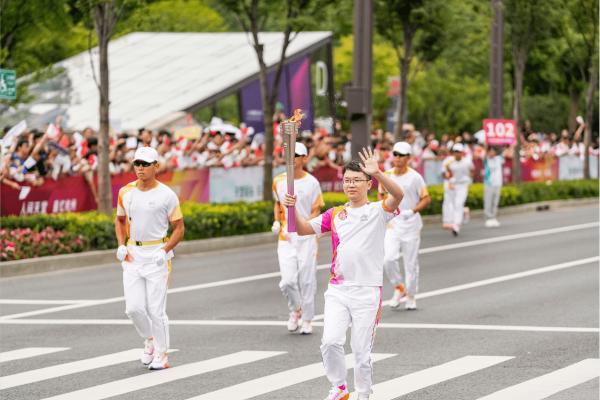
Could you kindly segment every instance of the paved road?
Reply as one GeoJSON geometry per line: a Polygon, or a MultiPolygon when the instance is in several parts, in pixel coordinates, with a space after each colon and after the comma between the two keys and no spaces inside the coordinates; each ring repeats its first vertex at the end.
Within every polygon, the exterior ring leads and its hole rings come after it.
{"type": "MultiPolygon", "coordinates": [[[[120,268],[117,264],[24,277],[7,278],[0,281],[0,398],[5,399],[190,399],[324,399],[329,387],[324,377],[319,350],[321,326],[310,337],[286,333],[286,306],[277,286],[279,277],[274,242],[259,246],[178,257],[175,263],[168,308],[171,323],[172,369],[153,373],[143,369],[136,360],[140,341],[124,314],[120,268]]],[[[375,343],[375,400],[410,399],[522,399],[583,400],[599,398],[599,332],[598,207],[579,207],[503,217],[500,229],[484,229],[481,220],[472,220],[457,239],[437,226],[426,226],[423,233],[421,263],[421,292],[416,312],[385,310],[375,343]]],[[[317,314],[321,313],[331,251],[327,238],[322,238],[319,257],[317,314]]],[[[383,288],[386,300],[392,295],[391,285],[383,288]]],[[[352,370],[348,372],[349,383],[352,388],[352,370]]]]}

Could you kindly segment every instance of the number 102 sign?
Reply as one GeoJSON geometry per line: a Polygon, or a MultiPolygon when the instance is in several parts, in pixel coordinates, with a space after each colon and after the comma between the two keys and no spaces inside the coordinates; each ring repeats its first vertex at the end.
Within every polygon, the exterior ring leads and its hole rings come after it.
{"type": "Polygon", "coordinates": [[[486,142],[489,145],[513,145],[516,141],[516,121],[509,119],[483,119],[483,128],[485,132],[486,142]]]}

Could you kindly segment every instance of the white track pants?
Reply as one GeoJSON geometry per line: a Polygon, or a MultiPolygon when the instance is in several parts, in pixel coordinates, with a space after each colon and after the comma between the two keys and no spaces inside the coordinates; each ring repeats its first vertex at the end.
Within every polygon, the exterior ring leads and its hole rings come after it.
{"type": "Polygon", "coordinates": [[[454,189],[450,189],[447,187],[447,183],[444,183],[443,217],[443,222],[454,226],[454,228],[458,230],[462,224],[464,213],[464,206],[467,198],[469,186],[468,184],[455,184],[454,189]]]}
{"type": "Polygon", "coordinates": [[[288,303],[288,307],[291,312],[302,308],[302,320],[311,321],[314,317],[314,300],[317,286],[316,275],[317,240],[315,236],[307,239],[299,239],[296,237],[292,237],[292,242],[279,240],[278,245],[278,254],[281,276],[281,280],[279,286],[288,303]]]}
{"type": "Polygon", "coordinates": [[[166,352],[169,347],[169,335],[168,318],[166,312],[166,304],[169,272],[166,264],[160,267],[153,263],[147,263],[123,262],[123,282],[127,316],[131,319],[139,335],[144,339],[154,337],[154,345],[158,352],[166,352]]]}
{"type": "Polygon", "coordinates": [[[373,371],[371,355],[375,334],[381,311],[382,287],[330,285],[325,294],[324,327],[321,349],[326,376],[333,386],[346,385],[346,371],[344,347],[348,327],[351,323],[351,347],[355,358],[354,377],[355,389],[360,394],[372,394],[372,379],[373,371]]]}
{"type": "Polygon", "coordinates": [[[501,186],[484,185],[484,211],[486,219],[495,219],[497,215],[498,208],[500,197],[501,190],[501,186]]]}
{"type": "Polygon", "coordinates": [[[418,292],[419,266],[418,255],[420,244],[420,236],[412,234],[408,236],[394,229],[387,229],[384,242],[385,255],[384,258],[384,270],[391,283],[395,286],[405,284],[406,290],[408,295],[413,296],[418,292]],[[404,265],[404,277],[401,271],[399,259],[401,251],[404,265]]]}

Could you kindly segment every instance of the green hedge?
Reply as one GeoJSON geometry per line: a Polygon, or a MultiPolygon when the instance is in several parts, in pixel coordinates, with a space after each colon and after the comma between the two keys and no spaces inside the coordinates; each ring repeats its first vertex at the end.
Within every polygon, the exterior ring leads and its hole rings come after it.
{"type": "MultiPolygon", "coordinates": [[[[186,229],[185,239],[189,240],[269,231],[273,218],[273,205],[269,202],[241,203],[212,205],[208,204],[184,203],[182,207],[186,229]]],[[[28,228],[38,232],[48,226],[85,238],[83,250],[116,248],[116,241],[114,235],[114,218],[95,212],[4,217],[0,218],[0,226],[5,229],[28,228]]],[[[503,186],[500,207],[539,201],[561,199],[598,197],[598,180],[580,180],[578,181],[561,181],[549,183],[526,183],[516,186],[503,186]]],[[[422,213],[425,215],[440,214],[443,197],[442,185],[428,187],[433,203],[422,213]]],[[[473,184],[470,189],[466,205],[472,209],[481,209],[483,205],[483,184],[473,184]]],[[[325,209],[345,203],[347,199],[343,193],[324,193],[325,209]]],[[[376,194],[370,193],[370,200],[376,200],[376,194]]]]}

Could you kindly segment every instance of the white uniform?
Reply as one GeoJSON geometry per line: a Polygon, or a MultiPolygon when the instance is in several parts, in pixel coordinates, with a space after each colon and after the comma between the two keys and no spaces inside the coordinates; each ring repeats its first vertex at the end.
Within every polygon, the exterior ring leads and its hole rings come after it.
{"type": "MultiPolygon", "coordinates": [[[[317,240],[316,235],[299,236],[295,233],[287,233],[287,207],[282,207],[282,212],[280,217],[281,227],[278,244],[278,257],[281,274],[281,280],[279,286],[288,303],[289,310],[292,312],[302,308],[302,318],[306,321],[312,321],[314,314],[314,299],[316,292],[316,274],[317,240]]],[[[306,219],[310,218],[312,207],[322,207],[324,203],[319,181],[310,174],[306,172],[302,178],[294,180],[294,191],[297,196],[296,209],[301,216],[306,219]]],[[[287,175],[283,173],[274,178],[273,185],[274,198],[282,200],[287,192],[287,175]]]]}
{"type": "Polygon", "coordinates": [[[159,267],[153,260],[153,256],[165,245],[169,222],[181,219],[182,215],[177,196],[169,187],[159,182],[155,187],[147,191],[141,191],[136,187],[137,180],[121,188],[118,195],[117,216],[126,216],[127,235],[129,239],[126,246],[132,259],[122,262],[124,292],[126,304],[126,313],[133,323],[140,336],[145,339],[153,337],[155,346],[159,353],[165,353],[169,347],[169,337],[168,318],[166,314],[166,303],[168,280],[171,265],[170,261],[159,267]],[[147,245],[140,242],[157,242],[147,245]]]}
{"type": "Polygon", "coordinates": [[[486,219],[495,219],[496,217],[499,203],[501,190],[503,183],[503,170],[504,158],[501,156],[497,155],[492,158],[486,157],[484,160],[484,211],[486,219]]]}
{"type": "Polygon", "coordinates": [[[442,207],[443,221],[444,225],[452,225],[453,229],[458,231],[463,222],[464,208],[468,193],[469,186],[471,183],[471,172],[474,167],[470,158],[464,157],[459,161],[453,157],[449,157],[443,161],[443,172],[448,167],[452,173],[451,179],[444,179],[444,198],[442,207]]]}
{"type": "MultiPolygon", "coordinates": [[[[385,249],[384,268],[387,277],[394,286],[405,284],[407,293],[410,297],[417,293],[419,272],[418,254],[420,243],[420,234],[423,224],[419,212],[406,219],[402,217],[395,218],[388,224],[384,244],[385,249]],[[399,266],[400,251],[402,251],[404,264],[405,278],[401,274],[399,266]]],[[[387,175],[402,188],[404,195],[399,207],[401,211],[414,209],[422,197],[428,195],[426,184],[421,175],[412,168],[408,168],[407,172],[398,176],[393,169],[386,171],[387,175]]]]}
{"type": "Polygon", "coordinates": [[[331,231],[333,254],[328,289],[325,294],[324,328],[321,349],[326,375],[333,386],[338,387],[346,383],[346,372],[344,349],[347,328],[351,323],[351,347],[355,356],[354,381],[357,392],[361,394],[371,394],[372,376],[371,350],[374,342],[375,332],[381,313],[384,247],[383,243],[387,223],[398,214],[400,210],[386,210],[384,203],[380,201],[357,208],[341,206],[330,209],[323,214],[309,221],[314,231],[318,234],[331,231]]]}

